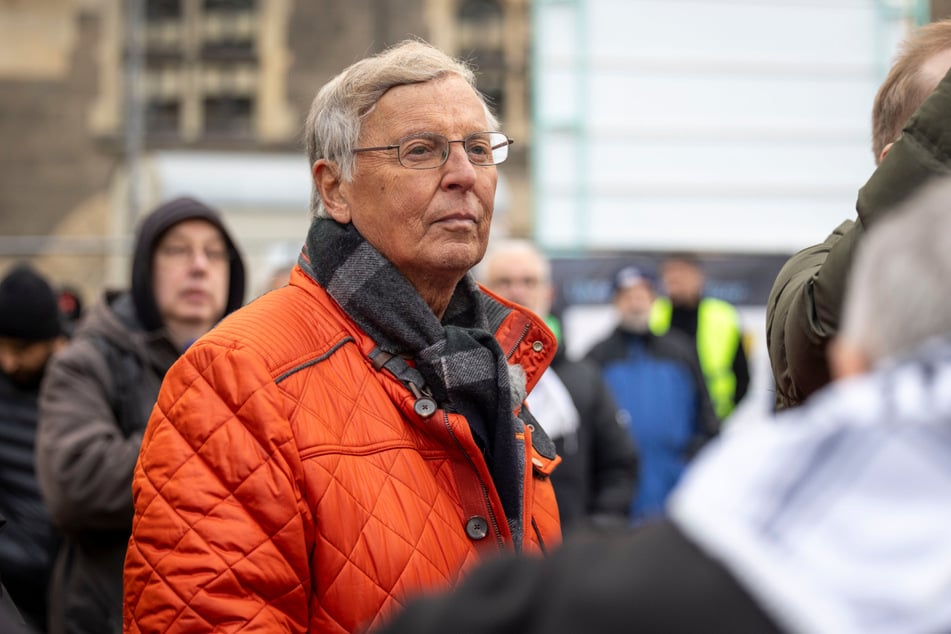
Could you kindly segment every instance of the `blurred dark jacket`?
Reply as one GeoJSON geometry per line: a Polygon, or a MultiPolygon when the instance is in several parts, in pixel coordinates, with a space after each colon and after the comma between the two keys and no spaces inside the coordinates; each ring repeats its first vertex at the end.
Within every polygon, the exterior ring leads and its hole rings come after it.
{"type": "Polygon", "coordinates": [[[45,630],[47,590],[57,539],[38,486],[34,466],[34,452],[38,414],[38,385],[28,387],[15,384],[0,371],[0,512],[7,522],[0,532],[0,578],[21,613],[40,630],[45,630]]]}
{"type": "Polygon", "coordinates": [[[567,535],[587,525],[628,524],[630,503],[636,488],[638,473],[638,461],[635,448],[627,430],[621,422],[615,401],[598,368],[589,362],[569,360],[560,348],[549,370],[554,372],[566,388],[580,417],[578,428],[570,434],[553,437],[558,453],[563,460],[551,477],[557,497],[563,532],[567,535]]]}
{"type": "Polygon", "coordinates": [[[776,387],[776,408],[781,409],[801,404],[807,397],[830,381],[825,348],[838,331],[847,278],[855,251],[865,232],[890,214],[894,206],[932,177],[951,173],[951,73],[939,83],[935,91],[909,120],[900,139],[896,141],[864,187],[859,191],[857,205],[858,219],[842,222],[823,243],[806,248],[791,257],[777,275],[767,302],[766,325],[767,346],[776,387]]]}
{"type": "Polygon", "coordinates": [[[638,487],[631,505],[632,518],[638,521],[662,514],[666,497],[677,483],[692,457],[702,445],[719,431],[719,423],[710,400],[693,342],[681,332],[672,331],[662,335],[629,332],[619,327],[589,351],[587,358],[598,365],[619,407],[629,422],[627,428],[638,451],[640,469],[638,487]]]}

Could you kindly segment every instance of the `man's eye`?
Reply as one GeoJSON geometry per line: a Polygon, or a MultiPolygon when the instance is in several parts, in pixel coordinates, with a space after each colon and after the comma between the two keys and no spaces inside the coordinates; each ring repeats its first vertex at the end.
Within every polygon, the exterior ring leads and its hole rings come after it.
{"type": "Polygon", "coordinates": [[[434,151],[434,146],[431,142],[419,141],[413,141],[404,145],[401,151],[404,156],[421,157],[431,155],[434,151]]]}
{"type": "Polygon", "coordinates": [[[491,154],[491,149],[489,144],[487,141],[479,140],[470,140],[467,146],[467,151],[471,154],[482,156],[485,156],[491,154]]]}

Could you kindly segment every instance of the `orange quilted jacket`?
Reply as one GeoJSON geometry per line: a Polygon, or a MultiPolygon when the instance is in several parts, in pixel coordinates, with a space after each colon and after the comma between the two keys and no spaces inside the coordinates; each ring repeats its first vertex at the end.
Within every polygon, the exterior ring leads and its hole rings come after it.
{"type": "MultiPolygon", "coordinates": [[[[376,370],[367,356],[375,344],[351,322],[324,290],[297,268],[289,286],[263,296],[237,312],[192,346],[168,373],[147,430],[133,482],[135,517],[125,568],[125,632],[350,632],[378,626],[414,592],[451,585],[480,558],[512,550],[512,537],[488,469],[463,417],[439,409],[425,419],[414,411],[417,397],[389,372],[376,370]]],[[[548,475],[559,459],[542,456],[532,448],[530,427],[525,429],[524,553],[541,553],[561,540],[557,507],[548,475]]],[[[512,361],[523,365],[531,389],[555,352],[555,339],[538,318],[516,309],[507,315],[495,335],[512,361]]]]}

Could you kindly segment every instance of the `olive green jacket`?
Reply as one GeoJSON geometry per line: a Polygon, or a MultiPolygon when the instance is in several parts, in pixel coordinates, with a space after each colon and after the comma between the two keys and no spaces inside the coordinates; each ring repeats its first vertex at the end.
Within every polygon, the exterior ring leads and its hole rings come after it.
{"type": "Polygon", "coordinates": [[[766,327],[767,344],[776,390],[776,406],[780,409],[797,405],[831,380],[825,349],[838,330],[846,281],[854,253],[866,229],[888,216],[895,205],[933,176],[951,174],[951,72],[906,124],[901,137],[892,147],[858,195],[857,205],[858,219],[841,223],[823,243],[806,248],[792,256],[777,275],[767,302],[766,327]]]}

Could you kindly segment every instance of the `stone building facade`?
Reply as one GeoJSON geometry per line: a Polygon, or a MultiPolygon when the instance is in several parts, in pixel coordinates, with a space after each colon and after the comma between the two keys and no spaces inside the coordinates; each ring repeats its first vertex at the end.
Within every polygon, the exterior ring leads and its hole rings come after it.
{"type": "Polygon", "coordinates": [[[480,88],[497,102],[506,133],[518,140],[504,169],[505,197],[498,215],[498,232],[526,235],[529,231],[528,104],[529,0],[123,0],[0,0],[0,221],[0,274],[17,260],[31,260],[56,283],[74,286],[89,303],[103,287],[127,285],[130,234],[138,217],[166,197],[190,191],[221,208],[238,238],[252,271],[250,299],[269,271],[298,247],[307,225],[308,169],[301,142],[302,125],[313,96],[322,84],[348,63],[408,37],[419,37],[473,62],[479,70],[480,88]],[[133,100],[128,91],[130,71],[139,79],[133,100]],[[140,14],[128,12],[139,2],[140,14]]]}

